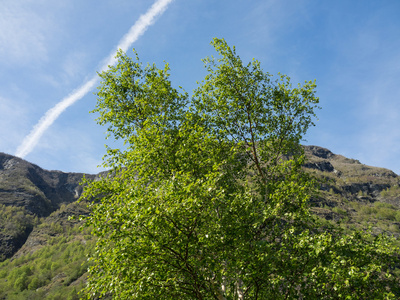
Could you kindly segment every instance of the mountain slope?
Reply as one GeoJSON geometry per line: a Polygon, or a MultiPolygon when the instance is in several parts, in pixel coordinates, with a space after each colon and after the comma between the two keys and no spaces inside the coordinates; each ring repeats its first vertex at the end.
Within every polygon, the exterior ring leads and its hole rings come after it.
{"type": "MultiPolygon", "coordinates": [[[[83,190],[79,184],[84,174],[44,170],[37,166],[23,160],[0,152],[0,261],[4,260],[0,265],[0,299],[78,299],[77,293],[84,286],[88,264],[86,256],[93,248],[95,242],[89,232],[79,231],[80,219],[70,220],[68,216],[89,214],[85,204],[76,202],[83,190]]],[[[363,165],[359,161],[335,154],[329,150],[318,146],[304,146],[307,162],[304,166],[306,170],[320,179],[320,194],[311,200],[312,211],[326,222],[334,222],[341,221],[341,226],[349,230],[361,229],[371,226],[376,233],[384,232],[396,236],[400,236],[400,176],[387,169],[363,165]]],[[[93,179],[98,175],[86,175],[89,179],[93,179]]]]}
{"type": "MultiPolygon", "coordinates": [[[[82,191],[82,187],[79,184],[83,176],[81,173],[66,173],[59,171],[48,171],[26,161],[16,157],[2,153],[0,153],[0,204],[24,207],[27,211],[40,217],[45,217],[60,207],[61,204],[70,203],[78,199],[82,191]]],[[[86,175],[90,178],[94,178],[94,175],[86,175]]]]}
{"type": "Polygon", "coordinates": [[[312,200],[313,211],[328,220],[341,221],[343,226],[352,229],[361,229],[370,226],[378,233],[384,232],[398,236],[400,233],[400,177],[392,171],[384,168],[374,167],[362,164],[357,160],[334,154],[327,149],[315,146],[306,146],[305,151],[307,158],[307,162],[305,166],[307,170],[321,180],[320,195],[316,198],[312,200]]]}
{"type": "MultiPolygon", "coordinates": [[[[0,245],[0,261],[13,255],[24,243],[35,225],[39,224],[39,218],[43,218],[47,217],[62,206],[73,202],[77,200],[82,192],[82,188],[79,184],[83,178],[83,174],[77,173],[66,173],[58,171],[48,171],[41,168],[24,160],[4,153],[0,153],[0,245]]],[[[94,178],[94,175],[85,175],[89,178],[94,178]]]]}

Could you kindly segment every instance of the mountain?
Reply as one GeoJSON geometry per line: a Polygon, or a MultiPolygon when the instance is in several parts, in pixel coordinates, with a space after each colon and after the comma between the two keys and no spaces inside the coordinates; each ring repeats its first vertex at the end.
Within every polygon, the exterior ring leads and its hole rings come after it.
{"type": "MultiPolygon", "coordinates": [[[[0,212],[2,210],[0,228],[0,259],[9,258],[24,244],[34,226],[38,224],[40,218],[46,218],[53,212],[58,210],[63,205],[75,202],[82,193],[82,187],[80,183],[83,177],[82,173],[68,173],[57,171],[48,171],[41,168],[24,160],[4,153],[0,153],[0,212]]],[[[85,175],[89,178],[94,178],[94,175],[85,175]]]]}
{"type": "MultiPolygon", "coordinates": [[[[70,219],[69,217],[89,214],[85,203],[76,201],[80,196],[83,190],[80,184],[84,174],[45,170],[24,160],[4,153],[0,153],[0,299],[78,299],[78,291],[84,286],[88,265],[86,255],[93,251],[95,242],[88,230],[79,230],[81,223],[78,218],[70,219]]],[[[361,229],[371,226],[376,233],[384,232],[396,236],[400,236],[400,177],[389,169],[367,166],[354,159],[335,154],[329,150],[318,146],[304,146],[307,162],[303,167],[320,179],[320,193],[311,199],[312,210],[324,222],[341,222],[341,226],[348,230],[361,229]]],[[[95,179],[97,175],[85,174],[88,179],[95,179]]]]}
{"type": "Polygon", "coordinates": [[[315,175],[321,182],[320,191],[319,195],[312,200],[312,209],[317,215],[321,216],[326,220],[341,221],[348,229],[362,229],[370,226],[378,233],[384,232],[398,236],[400,233],[400,176],[388,169],[364,165],[355,159],[350,159],[341,155],[337,155],[325,148],[314,146],[306,146],[305,151],[307,162],[305,166],[309,172],[315,175]]]}
{"type": "MultiPolygon", "coordinates": [[[[71,203],[78,199],[82,191],[82,187],[79,184],[83,177],[83,173],[66,173],[59,171],[48,171],[41,168],[22,159],[2,153],[0,153],[0,204],[17,206],[18,207],[24,207],[29,213],[34,214],[40,217],[45,217],[59,208],[61,204],[71,203]]],[[[94,175],[85,175],[90,178],[94,178],[94,175]]]]}

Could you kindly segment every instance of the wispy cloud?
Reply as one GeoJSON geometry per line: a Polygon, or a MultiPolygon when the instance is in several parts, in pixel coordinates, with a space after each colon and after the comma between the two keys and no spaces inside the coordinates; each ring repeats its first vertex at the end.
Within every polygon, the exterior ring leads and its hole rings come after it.
{"type": "Polygon", "coordinates": [[[26,126],[25,122],[28,111],[26,106],[21,107],[14,101],[8,98],[0,96],[0,110],[1,114],[0,121],[0,147],[1,151],[10,152],[17,147],[16,140],[23,137],[21,134],[22,129],[26,126]]]}
{"type": "Polygon", "coordinates": [[[0,19],[0,61],[5,64],[23,64],[38,60],[46,60],[47,56],[47,50],[46,45],[53,28],[50,24],[49,19],[51,14],[41,14],[37,11],[26,8],[27,4],[19,1],[8,1],[6,0],[1,2],[0,19]]]}
{"type": "Polygon", "coordinates": [[[32,151],[39,141],[39,140],[44,133],[53,123],[59,116],[63,112],[70,106],[77,101],[84,97],[95,85],[98,81],[97,75],[95,76],[79,88],[63,99],[52,108],[45,113],[45,114],[34,127],[28,136],[26,136],[21,144],[17,149],[15,155],[23,158],[32,151]]]}
{"type": "Polygon", "coordinates": [[[326,146],[330,147],[329,143],[336,145],[344,155],[349,155],[360,160],[362,163],[389,168],[399,174],[400,164],[397,159],[400,149],[400,130],[398,124],[400,117],[398,79],[400,75],[400,56],[398,52],[400,45],[399,40],[392,37],[398,35],[398,26],[392,23],[388,16],[393,12],[382,3],[382,7],[366,15],[359,11],[356,16],[350,11],[336,10],[336,17],[329,14],[328,18],[341,19],[341,23],[331,21],[327,31],[329,35],[326,40],[332,54],[330,67],[324,72],[326,92],[321,98],[328,105],[324,108],[326,119],[326,129],[337,141],[330,140],[326,146]],[[355,18],[359,21],[352,23],[355,18]]]}
{"type": "MultiPolygon", "coordinates": [[[[41,137],[44,133],[53,123],[59,116],[63,112],[70,106],[85,96],[98,82],[98,76],[96,75],[69,95],[63,99],[52,108],[45,113],[45,114],[33,128],[31,132],[27,135],[17,149],[15,156],[24,157],[32,151],[38,143],[41,137]]],[[[150,25],[154,23],[157,17],[161,15],[166,10],[168,6],[173,0],[157,0],[146,13],[140,16],[139,18],[129,31],[121,40],[114,51],[109,56],[101,68],[101,72],[107,69],[109,65],[113,65],[116,63],[115,54],[116,50],[120,49],[126,52],[131,45],[142,35],[143,35],[150,25]]]]}
{"type": "MultiPolygon", "coordinates": [[[[360,151],[358,155],[361,161],[363,159],[373,165],[385,167],[391,169],[400,175],[400,165],[397,158],[400,152],[400,130],[398,125],[400,117],[400,110],[398,105],[400,97],[400,93],[398,90],[398,79],[400,75],[399,71],[395,74],[387,74],[379,72],[379,68],[373,71],[377,74],[382,74],[370,81],[368,86],[364,86],[363,90],[360,94],[365,105],[360,107],[358,120],[361,126],[359,135],[356,140],[361,147],[360,151]]],[[[394,64],[400,67],[400,63],[392,62],[394,64]]],[[[385,62],[379,61],[383,64],[385,62]]]]}

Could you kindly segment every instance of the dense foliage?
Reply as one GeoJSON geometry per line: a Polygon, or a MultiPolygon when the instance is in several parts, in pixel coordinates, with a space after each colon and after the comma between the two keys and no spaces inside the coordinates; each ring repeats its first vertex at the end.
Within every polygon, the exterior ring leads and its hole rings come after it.
{"type": "Polygon", "coordinates": [[[39,224],[38,218],[32,215],[27,213],[27,212],[24,208],[20,207],[7,206],[0,203],[0,234],[6,234],[15,237],[22,234],[28,229],[32,229],[33,226],[39,224]]]}
{"type": "Polygon", "coordinates": [[[111,296],[117,299],[393,299],[400,297],[396,278],[391,275],[392,268],[399,263],[395,248],[388,238],[357,232],[346,236],[338,229],[321,225],[311,216],[308,203],[315,190],[314,181],[303,171],[304,157],[300,142],[313,120],[318,101],[315,95],[315,81],[293,88],[288,77],[283,74],[276,80],[262,70],[257,60],[245,65],[224,40],[215,39],[212,43],[219,55],[219,59],[209,58],[204,59],[208,74],[191,96],[174,88],[169,80],[169,65],[160,70],[154,65],[142,66],[137,56],[133,59],[119,51],[117,65],[100,74],[102,81],[98,91],[98,102],[95,111],[100,114],[98,123],[107,126],[109,134],[124,141],[127,150],[109,149],[105,165],[114,171],[90,183],[85,191],[85,198],[91,200],[92,215],[85,221],[97,238],[96,250],[91,259],[89,282],[86,292],[88,298],[111,296]]]}
{"type": "Polygon", "coordinates": [[[79,299],[78,292],[84,287],[84,282],[80,277],[86,272],[88,267],[87,254],[93,248],[94,242],[90,235],[83,235],[79,229],[79,225],[64,230],[59,224],[43,222],[39,227],[45,236],[46,241],[46,245],[36,245],[37,249],[32,245],[31,253],[20,254],[16,257],[4,261],[0,263],[0,299],[20,300],[31,299],[41,299],[51,300],[66,299],[70,300],[79,299]]]}
{"type": "Polygon", "coordinates": [[[0,249],[0,261],[4,260],[12,255],[13,251],[15,251],[9,241],[11,239],[17,240],[17,244],[22,245],[25,241],[28,235],[32,230],[34,226],[39,224],[39,219],[31,214],[30,214],[22,207],[7,206],[0,203],[0,236],[1,240],[0,249]]]}

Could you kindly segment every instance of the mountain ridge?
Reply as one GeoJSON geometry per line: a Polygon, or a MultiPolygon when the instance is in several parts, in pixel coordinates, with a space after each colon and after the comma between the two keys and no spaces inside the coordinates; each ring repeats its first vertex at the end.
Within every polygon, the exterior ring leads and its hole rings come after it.
{"type": "MultiPolygon", "coordinates": [[[[88,232],[78,230],[81,224],[80,218],[70,219],[68,216],[87,215],[89,211],[84,201],[77,202],[82,193],[83,189],[80,183],[83,177],[94,179],[101,174],[89,174],[46,170],[23,159],[0,152],[0,299],[7,299],[11,292],[24,295],[21,299],[47,299],[66,299],[66,294],[71,295],[70,299],[78,299],[77,292],[84,285],[88,263],[85,255],[92,251],[95,241],[88,232]],[[23,284],[17,279],[25,273],[23,284]]],[[[307,160],[304,166],[305,170],[320,180],[319,194],[310,199],[311,211],[325,222],[339,222],[348,229],[364,229],[370,225],[375,233],[384,232],[400,238],[400,176],[388,169],[368,166],[355,159],[347,158],[320,146],[307,145],[304,149],[307,160]]]]}
{"type": "Polygon", "coordinates": [[[60,171],[50,171],[43,169],[38,166],[20,158],[4,153],[0,153],[0,204],[2,207],[3,216],[0,226],[0,260],[11,257],[18,249],[22,247],[38,221],[34,218],[46,218],[52,213],[58,210],[63,204],[66,205],[75,201],[79,198],[83,190],[80,184],[84,175],[90,179],[94,179],[96,175],[79,173],[68,173],[60,171]]]}
{"type": "Polygon", "coordinates": [[[46,170],[34,164],[20,158],[4,153],[0,153],[0,204],[19,206],[24,206],[28,211],[41,217],[49,216],[51,212],[57,209],[64,203],[70,203],[78,199],[83,189],[79,184],[84,175],[90,179],[94,178],[97,175],[89,174],[46,170]]]}

